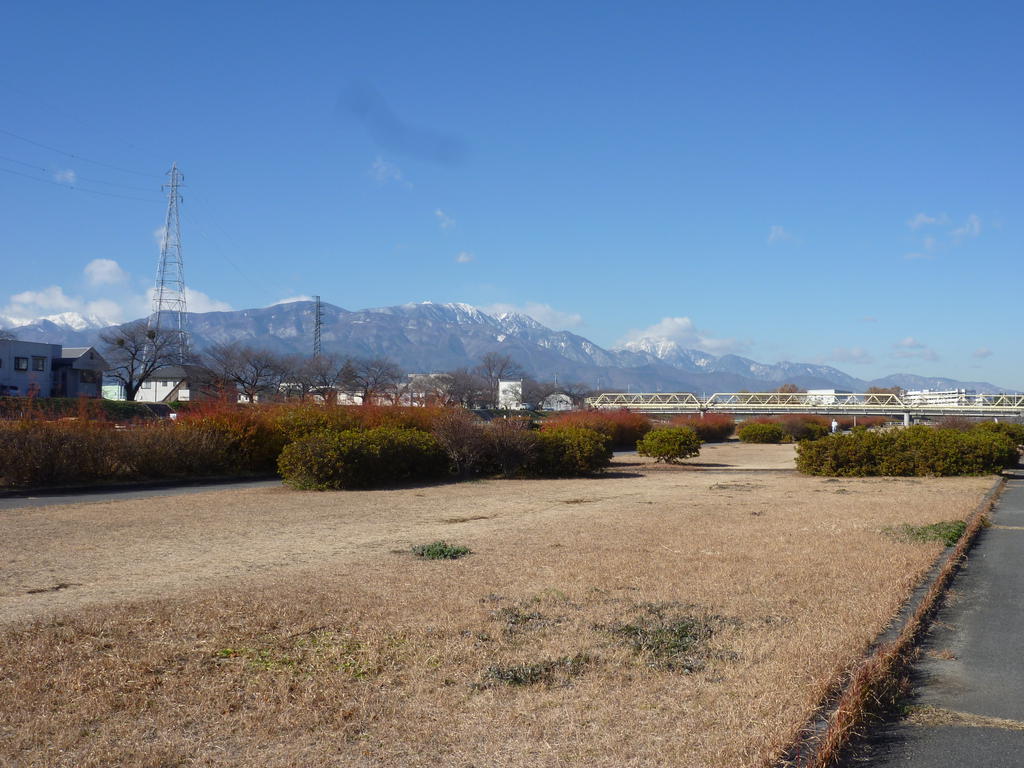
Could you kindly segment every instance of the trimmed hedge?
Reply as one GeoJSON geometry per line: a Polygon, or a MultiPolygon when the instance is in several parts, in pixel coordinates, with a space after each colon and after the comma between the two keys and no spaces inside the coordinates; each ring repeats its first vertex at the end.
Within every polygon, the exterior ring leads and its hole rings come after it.
{"type": "Polygon", "coordinates": [[[285,446],[277,462],[280,474],[286,483],[296,488],[316,490],[374,488],[405,482],[439,481],[449,475],[449,461],[445,452],[434,437],[422,431],[392,427],[379,427],[365,430],[320,431],[305,436],[285,446]]]}
{"type": "Polygon", "coordinates": [[[1018,463],[1018,448],[1013,439],[1004,434],[985,430],[962,431],[915,426],[905,429],[882,432],[859,430],[849,434],[834,434],[819,440],[801,442],[797,449],[797,468],[805,474],[828,476],[941,476],[994,474],[1018,463]]]}
{"type": "Polygon", "coordinates": [[[542,431],[572,427],[586,428],[607,435],[611,440],[611,446],[615,449],[632,450],[639,439],[652,429],[653,424],[647,416],[622,409],[620,410],[593,410],[564,412],[548,418],[541,425],[542,431]]]}
{"type": "Polygon", "coordinates": [[[736,428],[736,423],[731,415],[716,413],[705,413],[703,417],[691,415],[684,415],[673,418],[669,424],[673,427],[687,427],[693,430],[702,442],[722,442],[732,436],[736,428]]]}
{"type": "Polygon", "coordinates": [[[653,430],[637,442],[637,450],[640,455],[654,458],[656,462],[677,463],[682,459],[698,456],[700,452],[701,441],[696,432],[690,427],[668,427],[653,430]]]}
{"type": "Polygon", "coordinates": [[[590,475],[601,471],[609,465],[613,455],[610,437],[594,430],[581,427],[568,426],[544,431],[537,434],[535,452],[526,465],[527,474],[535,476],[560,477],[574,477],[590,475]]]}
{"type": "Polygon", "coordinates": [[[782,426],[776,423],[747,422],[740,426],[736,434],[743,443],[781,443],[789,437],[782,426]]]}

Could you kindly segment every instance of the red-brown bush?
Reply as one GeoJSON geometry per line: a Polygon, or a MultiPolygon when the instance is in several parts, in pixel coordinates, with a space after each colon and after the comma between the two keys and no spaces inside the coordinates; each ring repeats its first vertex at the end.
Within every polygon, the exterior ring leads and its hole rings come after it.
{"type": "Polygon", "coordinates": [[[653,428],[652,421],[646,416],[623,409],[615,411],[600,411],[594,410],[565,412],[549,418],[541,425],[542,432],[563,427],[579,427],[596,431],[609,437],[613,449],[630,450],[635,448],[637,441],[653,428]]]}
{"type": "Polygon", "coordinates": [[[692,428],[702,442],[721,442],[727,440],[735,431],[736,423],[731,415],[718,413],[707,413],[702,416],[696,415],[681,415],[674,418],[670,421],[670,425],[676,427],[687,427],[692,428]]]}

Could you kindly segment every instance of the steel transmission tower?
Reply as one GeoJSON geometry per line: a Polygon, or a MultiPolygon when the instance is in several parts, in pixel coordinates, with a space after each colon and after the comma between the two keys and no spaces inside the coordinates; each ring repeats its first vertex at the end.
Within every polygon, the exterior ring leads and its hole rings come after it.
{"type": "Polygon", "coordinates": [[[321,296],[317,295],[313,297],[315,302],[314,313],[313,357],[320,357],[322,352],[321,339],[322,320],[323,316],[321,300],[321,296]]]}
{"type": "Polygon", "coordinates": [[[172,345],[174,356],[181,365],[188,360],[188,322],[181,242],[179,206],[182,200],[179,190],[184,177],[174,163],[169,173],[169,183],[163,186],[168,196],[168,204],[161,244],[153,302],[153,310],[147,327],[152,331],[172,333],[174,337],[172,345]]]}

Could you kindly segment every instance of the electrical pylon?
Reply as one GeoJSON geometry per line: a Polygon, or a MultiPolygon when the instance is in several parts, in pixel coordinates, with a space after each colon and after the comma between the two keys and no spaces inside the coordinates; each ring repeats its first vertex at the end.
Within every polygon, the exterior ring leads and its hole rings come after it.
{"type": "Polygon", "coordinates": [[[162,187],[168,194],[168,204],[161,244],[153,302],[153,310],[148,323],[149,330],[170,333],[174,337],[170,346],[173,356],[179,364],[184,364],[189,357],[188,342],[188,323],[181,240],[179,206],[182,200],[179,190],[184,177],[174,163],[168,173],[170,181],[162,187]]]}
{"type": "Polygon", "coordinates": [[[315,302],[314,313],[313,355],[313,357],[320,357],[322,353],[321,338],[322,320],[323,316],[322,309],[321,297],[317,295],[313,297],[315,302]]]}

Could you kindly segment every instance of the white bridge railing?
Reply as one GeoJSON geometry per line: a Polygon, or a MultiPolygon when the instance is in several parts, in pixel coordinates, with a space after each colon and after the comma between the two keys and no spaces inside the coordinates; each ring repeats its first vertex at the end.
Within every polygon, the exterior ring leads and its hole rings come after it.
{"type": "Polygon", "coordinates": [[[964,395],[950,399],[932,400],[926,395],[907,395],[864,393],[853,394],[791,393],[767,393],[717,393],[701,398],[691,393],[606,393],[587,399],[588,406],[599,409],[622,409],[651,413],[694,413],[717,412],[744,414],[806,413],[868,415],[872,414],[957,415],[1024,417],[1024,395],[996,394],[964,395]]]}

